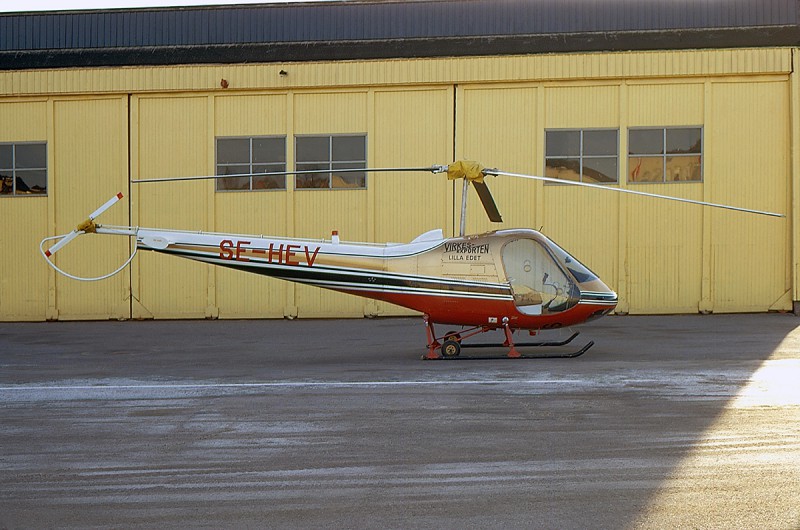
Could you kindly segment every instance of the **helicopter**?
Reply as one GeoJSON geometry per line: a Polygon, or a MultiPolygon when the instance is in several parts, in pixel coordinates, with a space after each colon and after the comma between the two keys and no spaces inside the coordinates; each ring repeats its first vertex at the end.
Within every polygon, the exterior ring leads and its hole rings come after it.
{"type": "MultiPolygon", "coordinates": [[[[395,171],[423,171],[446,174],[449,180],[462,180],[461,223],[459,237],[445,237],[441,229],[430,230],[408,243],[363,243],[342,241],[335,230],[329,239],[301,239],[96,224],[95,219],[124,197],[119,192],[68,234],[42,239],[39,250],[52,268],[71,279],[93,281],[112,277],[130,264],[139,249],[181,257],[233,269],[329,289],[395,304],[422,313],[426,331],[426,360],[496,358],[575,358],[592,348],[592,340],[573,352],[552,350],[570,343],[579,335],[577,331],[564,340],[521,343],[514,340],[514,332],[527,331],[532,337],[543,331],[568,328],[611,313],[617,305],[618,295],[587,267],[539,231],[528,229],[502,229],[474,235],[465,234],[468,187],[473,186],[491,222],[503,221],[484,178],[488,176],[516,177],[595,188],[778,217],[784,216],[774,213],[580,182],[508,172],[485,167],[475,161],[464,161],[419,168],[343,169],[336,172],[395,171]],[[50,258],[78,236],[90,233],[135,237],[137,242],[129,258],[114,272],[95,278],[80,278],[61,270],[50,258]],[[461,356],[462,348],[507,347],[505,356],[461,356]],[[502,331],[503,344],[472,343],[466,340],[489,331],[502,331]],[[436,325],[461,326],[459,331],[436,332],[436,325]],[[543,354],[522,353],[529,348],[551,348],[543,354]],[[45,243],[56,241],[45,251],[45,243]]],[[[137,183],[236,177],[242,175],[183,177],[131,181],[137,183]]],[[[258,174],[263,175],[314,173],[323,170],[258,174]]]]}

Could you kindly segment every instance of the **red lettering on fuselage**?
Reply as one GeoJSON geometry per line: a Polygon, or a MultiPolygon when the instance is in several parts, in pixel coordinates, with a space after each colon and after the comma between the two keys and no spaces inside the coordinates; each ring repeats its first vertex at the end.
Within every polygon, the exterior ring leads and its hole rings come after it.
{"type": "Polygon", "coordinates": [[[309,247],[305,245],[305,248],[306,262],[309,267],[313,266],[315,260],[320,249],[320,247],[316,247],[312,255],[309,251],[309,247]]]}
{"type": "Polygon", "coordinates": [[[300,245],[287,245],[285,255],[285,263],[288,265],[299,265],[299,261],[294,261],[292,258],[296,257],[296,252],[292,249],[300,249],[300,245]]]}
{"type": "Polygon", "coordinates": [[[242,261],[251,261],[242,255],[243,251],[243,247],[247,246],[251,243],[248,241],[238,241],[236,245],[236,250],[235,259],[242,261]]]}
{"type": "Polygon", "coordinates": [[[220,251],[219,255],[220,259],[230,260],[233,259],[233,251],[232,253],[233,244],[232,240],[226,240],[222,240],[219,246],[220,247],[220,251]]]}
{"type": "MultiPolygon", "coordinates": [[[[268,262],[273,264],[274,245],[270,242],[268,253],[268,262]]],[[[283,251],[283,244],[280,244],[277,253],[277,263],[282,263],[283,251]]]]}
{"type": "Polygon", "coordinates": [[[303,263],[297,257],[305,254],[305,266],[312,267],[317,258],[320,248],[319,246],[311,247],[304,245],[291,244],[287,245],[282,244],[276,245],[271,242],[267,249],[255,248],[248,248],[251,243],[250,241],[240,240],[235,242],[229,239],[225,239],[220,242],[219,247],[219,258],[223,260],[242,261],[252,261],[246,255],[248,252],[253,255],[259,255],[266,256],[267,263],[275,263],[283,265],[299,266],[303,263]]]}

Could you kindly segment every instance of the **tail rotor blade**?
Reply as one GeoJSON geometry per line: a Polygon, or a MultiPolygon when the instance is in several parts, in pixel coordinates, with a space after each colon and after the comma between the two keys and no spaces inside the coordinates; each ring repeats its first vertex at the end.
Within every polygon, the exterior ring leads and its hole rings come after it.
{"type": "Polygon", "coordinates": [[[45,256],[48,258],[57,252],[66,245],[81,234],[78,230],[73,230],[62,238],[45,252],[45,256]]]}
{"type": "MultiPolygon", "coordinates": [[[[95,228],[93,221],[112,206],[123,198],[123,194],[120,192],[106,202],[92,213],[87,220],[80,224],[78,227],[59,239],[54,245],[44,252],[46,258],[50,257],[77,237],[82,234],[89,232],[93,232],[95,228]]],[[[54,238],[47,238],[42,243],[48,240],[56,239],[54,238]]]]}
{"type": "Polygon", "coordinates": [[[89,219],[92,220],[96,219],[96,218],[107,210],[117,202],[123,198],[123,194],[120,192],[110,199],[91,214],[90,213],[89,219]]]}

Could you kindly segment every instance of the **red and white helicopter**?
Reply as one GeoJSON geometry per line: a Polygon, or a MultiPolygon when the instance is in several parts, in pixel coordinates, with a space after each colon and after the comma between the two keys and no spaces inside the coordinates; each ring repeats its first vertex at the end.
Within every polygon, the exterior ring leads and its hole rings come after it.
{"type": "MultiPolygon", "coordinates": [[[[464,235],[468,186],[473,185],[491,221],[503,221],[483,177],[490,175],[524,178],[575,185],[780,217],[780,214],[585,183],[487,169],[475,162],[459,161],[452,164],[422,168],[356,169],[351,171],[399,171],[420,170],[447,174],[448,180],[463,179],[460,236],[446,239],[441,229],[430,231],[405,244],[358,243],[341,241],[334,232],[330,240],[317,240],[225,234],[97,224],[94,220],[123,197],[121,193],[106,202],[70,233],[43,239],[39,249],[49,265],[69,278],[100,281],[117,273],[130,263],[139,248],[248,272],[321,287],[396,304],[422,313],[427,333],[427,351],[423,359],[484,358],[459,356],[463,347],[498,346],[481,343],[464,343],[470,337],[493,330],[502,330],[508,358],[578,357],[594,345],[591,341],[576,351],[535,355],[522,354],[517,347],[562,347],[578,336],[576,332],[565,340],[515,344],[512,333],[523,329],[535,336],[539,331],[573,326],[610,313],[617,305],[617,294],[580,262],[540,232],[529,229],[506,229],[475,235],[464,235]],[[79,278],[60,270],[50,258],[73,239],[87,233],[118,235],[137,238],[134,252],[122,266],[110,274],[96,278],[79,278]],[[437,335],[434,324],[461,326],[461,330],[437,335]],[[45,251],[45,243],[57,241],[45,251]]],[[[235,177],[239,175],[141,180],[134,183],[235,177]]],[[[320,172],[315,170],[280,173],[293,174],[320,172]]]]}

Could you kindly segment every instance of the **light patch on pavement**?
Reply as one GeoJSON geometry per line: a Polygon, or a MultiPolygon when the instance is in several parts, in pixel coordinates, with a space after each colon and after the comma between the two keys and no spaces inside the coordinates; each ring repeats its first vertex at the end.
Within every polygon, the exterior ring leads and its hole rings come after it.
{"type": "Polygon", "coordinates": [[[739,519],[736,528],[800,528],[800,506],[797,502],[797,486],[800,482],[800,394],[800,358],[775,358],[798,350],[798,332],[788,335],[772,353],[749,377],[702,436],[670,474],[631,527],[637,530],[666,528],[729,527],[728,518],[734,512],[739,519]],[[746,491],[752,487],[772,500],[768,503],[751,504],[746,500],[753,495],[746,491]],[[702,492],[702,502],[697,503],[698,491],[702,492]],[[732,484],[741,485],[733,489],[732,484]]]}
{"type": "Polygon", "coordinates": [[[768,406],[800,406],[800,359],[783,359],[781,360],[767,360],[753,374],[732,403],[732,408],[744,408],[768,406]]]}

